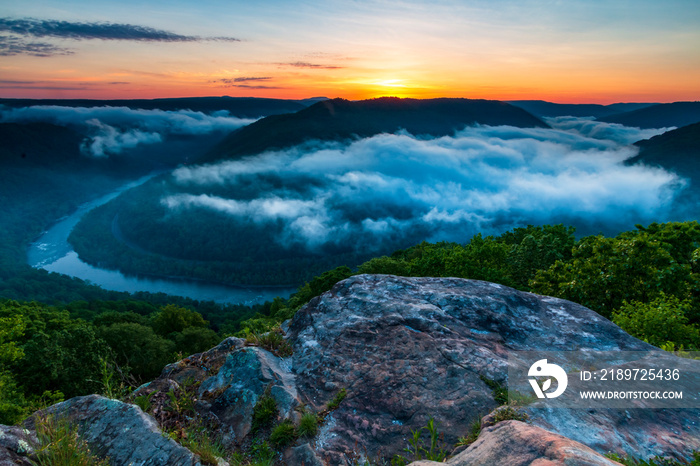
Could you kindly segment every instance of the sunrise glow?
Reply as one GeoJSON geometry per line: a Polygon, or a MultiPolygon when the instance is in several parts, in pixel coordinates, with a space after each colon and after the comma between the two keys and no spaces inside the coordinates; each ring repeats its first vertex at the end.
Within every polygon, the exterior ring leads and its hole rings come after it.
{"type": "Polygon", "coordinates": [[[0,97],[65,98],[144,98],[223,95],[297,99],[321,95],[354,99],[390,95],[405,97],[461,97],[509,100],[534,99],[577,103],[592,102],[697,100],[700,92],[700,5],[695,0],[582,2],[502,1],[484,3],[408,1],[295,3],[279,1],[265,3],[209,1],[196,4],[180,1],[165,4],[76,0],[58,3],[46,0],[30,0],[0,7],[0,97]]]}

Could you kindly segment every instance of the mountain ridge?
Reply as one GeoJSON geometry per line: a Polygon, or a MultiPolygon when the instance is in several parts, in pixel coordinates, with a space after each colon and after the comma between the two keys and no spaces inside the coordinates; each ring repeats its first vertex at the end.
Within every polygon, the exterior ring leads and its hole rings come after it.
{"type": "Polygon", "coordinates": [[[367,137],[383,133],[394,133],[402,129],[416,135],[446,136],[473,124],[496,125],[509,125],[521,127],[549,127],[546,123],[522,109],[500,101],[441,98],[437,99],[402,99],[391,96],[360,101],[350,101],[343,99],[332,99],[320,102],[293,114],[276,115],[265,118],[233,132],[204,158],[204,162],[255,154],[269,150],[278,150],[298,145],[311,140],[330,141],[346,140],[358,137],[367,137]]]}
{"type": "Polygon", "coordinates": [[[599,121],[610,123],[617,123],[627,126],[643,128],[681,127],[700,122],[700,102],[679,102],[659,104],[614,115],[599,118],[599,121]]]}

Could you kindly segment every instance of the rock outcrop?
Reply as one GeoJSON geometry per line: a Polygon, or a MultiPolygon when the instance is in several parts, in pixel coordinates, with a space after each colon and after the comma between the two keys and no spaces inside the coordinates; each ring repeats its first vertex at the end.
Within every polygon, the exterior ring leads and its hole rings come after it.
{"type": "Polygon", "coordinates": [[[30,417],[24,424],[27,429],[34,429],[36,421],[44,416],[53,416],[59,419],[64,419],[78,426],[82,439],[86,441],[92,451],[102,457],[107,457],[112,465],[162,466],[169,465],[192,466],[201,466],[199,458],[191,452],[163,434],[153,418],[134,405],[96,395],[91,395],[71,399],[53,406],[30,417]]]}
{"type": "MultiPolygon", "coordinates": [[[[403,452],[413,431],[422,431],[432,418],[447,451],[461,438],[467,436],[471,425],[500,405],[501,389],[508,381],[508,356],[517,351],[569,351],[572,359],[564,362],[575,366],[574,355],[594,350],[647,352],[653,347],[632,337],[591,310],[568,301],[531,294],[487,282],[449,278],[409,278],[375,275],[357,275],[341,282],[303,307],[283,328],[294,351],[291,357],[282,358],[237,338],[229,338],[208,352],[193,355],[165,368],[159,378],[134,393],[153,402],[150,412],[161,426],[174,423],[167,399],[187,393],[195,400],[191,411],[207,422],[226,447],[250,446],[253,438],[270,432],[253,428],[253,413],[262,396],[273,398],[278,409],[274,422],[290,419],[297,424],[303,408],[319,414],[324,419],[317,435],[292,442],[277,458],[285,464],[342,465],[363,458],[390,458],[403,452]],[[339,403],[331,403],[344,389],[348,395],[339,403]]],[[[529,417],[529,424],[513,421],[495,422],[497,416],[486,417],[478,440],[449,460],[448,465],[502,464],[497,458],[511,458],[507,464],[566,464],[605,465],[616,464],[600,455],[611,452],[645,458],[660,454],[687,459],[693,449],[700,449],[700,409],[554,409],[540,400],[522,409],[529,417]]],[[[93,396],[74,399],[50,408],[55,412],[65,412],[87,427],[87,440],[118,460],[114,465],[138,463],[146,456],[167,454],[170,459],[142,464],[195,464],[198,458],[160,434],[154,420],[134,406],[93,396]],[[119,435],[104,435],[121,427],[130,426],[119,435]]],[[[688,374],[700,372],[699,362],[668,357],[688,374]]],[[[697,397],[698,378],[679,381],[679,387],[697,397]]],[[[641,401],[636,408],[650,407],[641,401]]]]}
{"type": "MultiPolygon", "coordinates": [[[[306,402],[320,409],[339,387],[348,387],[348,401],[334,413],[325,437],[314,445],[318,454],[334,463],[359,445],[371,455],[394,454],[406,447],[410,433],[422,427],[432,417],[449,445],[465,434],[470,423],[496,406],[488,380],[506,384],[508,353],[514,351],[598,350],[603,351],[649,351],[650,346],[628,335],[618,327],[589,309],[568,301],[521,292],[491,283],[449,278],[408,278],[360,275],[344,281],[300,310],[289,326],[289,339],[294,345],[293,369],[297,376],[298,391],[306,402]]],[[[690,409],[659,413],[646,410],[601,410],[592,414],[586,410],[549,410],[536,403],[529,411],[531,422],[595,448],[602,453],[609,451],[646,457],[661,454],[687,456],[691,448],[700,448],[699,411],[690,409]]]]}
{"type": "Polygon", "coordinates": [[[35,451],[34,447],[37,443],[36,435],[30,430],[15,426],[0,426],[0,466],[32,466],[33,464],[29,458],[33,455],[35,451]]]}
{"type": "Polygon", "coordinates": [[[409,466],[437,466],[441,465],[460,466],[500,465],[519,466],[562,466],[566,465],[587,466],[621,466],[618,462],[608,459],[582,444],[538,427],[532,426],[516,420],[507,420],[485,429],[476,441],[467,449],[445,462],[423,461],[412,462],[409,466]]]}

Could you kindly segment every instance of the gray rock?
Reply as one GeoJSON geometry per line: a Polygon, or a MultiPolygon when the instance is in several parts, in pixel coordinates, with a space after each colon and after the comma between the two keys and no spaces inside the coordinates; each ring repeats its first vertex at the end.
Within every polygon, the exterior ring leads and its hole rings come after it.
{"type": "MultiPolygon", "coordinates": [[[[471,424],[497,408],[490,381],[507,382],[508,356],[515,351],[565,351],[581,355],[585,350],[646,352],[653,347],[632,337],[593,311],[568,301],[531,294],[487,282],[449,278],[409,278],[375,275],[358,275],[341,282],[305,306],[284,327],[295,355],[282,359],[261,348],[245,346],[243,339],[229,338],[208,352],[193,355],[165,368],[159,378],[137,390],[135,396],[158,392],[152,399],[156,418],[168,402],[167,390],[180,390],[187,384],[196,394],[195,410],[212,425],[226,446],[250,444],[253,407],[268,389],[280,409],[278,420],[300,416],[295,410],[301,404],[326,417],[315,438],[298,441],[284,452],[285,464],[348,464],[350,458],[388,458],[404,451],[412,431],[422,429],[432,417],[448,451],[468,431],[471,424]],[[327,405],[343,387],[348,394],[337,410],[329,411],[327,405]]],[[[599,455],[610,451],[644,457],[660,454],[686,459],[692,449],[700,449],[700,413],[698,409],[658,410],[645,409],[629,410],[552,409],[539,401],[525,408],[533,425],[512,421],[496,423],[493,415],[485,418],[481,438],[447,464],[562,464],[607,465],[614,464],[599,455]],[[511,457],[514,462],[504,463],[499,459],[511,457]]],[[[197,457],[160,434],[154,420],[134,406],[94,396],[73,399],[50,408],[54,412],[66,413],[85,427],[85,438],[100,452],[115,456],[122,464],[196,464],[197,457]]],[[[700,373],[698,362],[669,357],[688,373],[700,373]]]]}
{"type": "Polygon", "coordinates": [[[276,401],[282,418],[290,417],[297,402],[297,394],[293,374],[283,369],[280,364],[280,359],[267,351],[256,347],[250,347],[233,351],[227,357],[225,362],[216,375],[211,376],[201,383],[199,393],[201,398],[211,398],[208,394],[216,394],[210,405],[209,412],[215,415],[222,424],[231,428],[234,434],[233,441],[240,443],[251,430],[253,410],[258,400],[269,387],[270,394],[276,401]]]}
{"type": "Polygon", "coordinates": [[[511,420],[501,422],[484,430],[479,437],[469,448],[444,463],[429,461],[419,461],[413,462],[408,466],[435,466],[439,465],[464,466],[498,465],[519,466],[539,465],[544,466],[621,466],[619,463],[604,457],[584,445],[557,434],[518,421],[511,420]]]}
{"type": "MultiPolygon", "coordinates": [[[[158,392],[153,399],[155,404],[167,403],[166,393],[172,388],[189,383],[198,383],[196,409],[201,416],[216,426],[220,440],[227,446],[241,445],[251,431],[253,410],[260,397],[268,390],[277,403],[280,419],[295,418],[297,414],[294,409],[298,404],[298,396],[294,376],[282,359],[263,349],[245,345],[245,340],[237,338],[228,338],[207,352],[194,355],[167,366],[162,372],[160,377],[135,391],[134,396],[147,395],[153,392],[158,392]]],[[[162,406],[155,409],[161,411],[162,406]]]]}
{"type": "Polygon", "coordinates": [[[308,442],[304,444],[296,447],[289,448],[286,453],[284,460],[286,465],[320,466],[324,466],[324,463],[316,455],[308,442]]]}
{"type": "Polygon", "coordinates": [[[45,415],[65,417],[70,421],[78,424],[81,435],[93,452],[102,457],[107,457],[113,466],[129,465],[152,466],[178,465],[183,466],[200,466],[199,458],[188,450],[162,434],[152,417],[143,413],[137,406],[95,395],[77,397],[52,406],[41,412],[36,413],[25,422],[25,428],[34,429],[35,422],[45,415]]]}
{"type": "Polygon", "coordinates": [[[34,448],[37,443],[36,435],[30,430],[15,426],[8,426],[0,425],[0,466],[8,466],[25,465],[30,466],[33,464],[29,459],[34,453],[34,448]]]}
{"type": "MultiPolygon", "coordinates": [[[[293,368],[301,401],[318,410],[322,410],[342,386],[348,389],[348,397],[333,414],[331,426],[324,426],[322,439],[312,445],[318,456],[340,465],[350,452],[366,450],[370,458],[380,454],[389,458],[405,448],[412,430],[421,429],[432,416],[448,447],[467,434],[470,424],[496,407],[492,392],[483,379],[506,383],[508,354],[513,351],[568,351],[582,349],[606,351],[648,351],[651,346],[628,335],[618,327],[589,309],[568,301],[531,294],[487,282],[450,278],[409,278],[375,275],[360,275],[344,280],[300,310],[289,324],[288,338],[294,347],[293,368]]],[[[530,414],[536,424],[597,448],[599,452],[615,451],[624,454],[632,449],[656,453],[656,446],[680,457],[688,455],[690,449],[700,438],[700,428],[688,421],[699,417],[697,410],[659,416],[653,413],[637,414],[641,422],[629,424],[618,412],[591,418],[584,410],[561,410],[557,413],[530,414]],[[591,442],[591,433],[599,430],[614,432],[601,442],[591,442]],[[652,432],[658,438],[673,437],[674,441],[659,441],[644,432],[652,432]],[[680,443],[680,437],[686,437],[686,445],[680,443]]]]}

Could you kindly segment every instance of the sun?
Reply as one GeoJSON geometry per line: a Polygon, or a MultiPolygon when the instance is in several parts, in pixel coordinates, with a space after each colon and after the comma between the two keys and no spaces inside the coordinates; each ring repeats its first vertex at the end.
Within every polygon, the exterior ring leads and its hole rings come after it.
{"type": "Polygon", "coordinates": [[[388,79],[386,80],[382,80],[371,83],[372,84],[378,86],[386,87],[391,88],[406,88],[407,86],[405,85],[403,80],[397,79],[388,79]]]}

